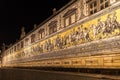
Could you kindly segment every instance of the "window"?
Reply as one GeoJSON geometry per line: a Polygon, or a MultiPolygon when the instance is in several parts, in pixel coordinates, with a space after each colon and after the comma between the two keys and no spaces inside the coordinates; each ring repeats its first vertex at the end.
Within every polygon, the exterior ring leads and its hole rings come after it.
{"type": "Polygon", "coordinates": [[[9,55],[10,53],[10,48],[8,53],[9,55]]]}
{"type": "Polygon", "coordinates": [[[12,54],[14,52],[14,48],[12,46],[12,54]]]}
{"type": "Polygon", "coordinates": [[[29,38],[27,38],[26,37],[25,42],[26,47],[29,43],[28,40],[29,42],[29,38]]]}
{"type": "Polygon", "coordinates": [[[57,21],[53,21],[48,25],[49,29],[49,34],[51,34],[57,31],[57,21]]]}
{"type": "Polygon", "coordinates": [[[45,32],[43,31],[41,35],[43,39],[44,36],[45,38],[45,32]]]}
{"type": "Polygon", "coordinates": [[[42,39],[42,35],[41,32],[39,36],[40,38],[41,39],[42,39]]]}
{"type": "Polygon", "coordinates": [[[76,21],[76,8],[74,8],[65,13],[63,17],[64,17],[64,25],[65,27],[70,25],[76,21]]]}
{"type": "Polygon", "coordinates": [[[90,3],[90,14],[93,14],[97,12],[97,1],[94,1],[90,3]]]}
{"type": "Polygon", "coordinates": [[[31,37],[31,43],[35,42],[35,34],[32,34],[31,37]]]}
{"type": "Polygon", "coordinates": [[[20,50],[20,44],[17,44],[17,50],[20,50]]]}
{"type": "Polygon", "coordinates": [[[107,0],[92,0],[87,2],[89,6],[89,14],[91,15],[103,9],[104,9],[109,6],[110,3],[109,2],[111,1],[107,0]]]}
{"type": "Polygon", "coordinates": [[[16,51],[16,46],[14,46],[14,51],[16,51]]]}
{"type": "Polygon", "coordinates": [[[11,53],[11,48],[10,50],[10,55],[11,53]]]}
{"type": "Polygon", "coordinates": [[[71,23],[74,23],[76,21],[75,18],[76,15],[74,13],[71,17],[71,23]]]}
{"type": "Polygon", "coordinates": [[[10,54],[13,53],[12,48],[10,50],[10,54]]]}
{"type": "Polygon", "coordinates": [[[100,10],[101,10],[109,6],[109,0],[100,0],[100,10]]]}
{"type": "Polygon", "coordinates": [[[39,39],[42,39],[45,35],[44,29],[41,29],[38,31],[39,35],[39,39]]]}
{"type": "Polygon", "coordinates": [[[21,43],[21,48],[25,47],[24,46],[23,40],[21,43]]]}
{"type": "Polygon", "coordinates": [[[70,23],[69,18],[66,18],[65,21],[65,26],[68,26],[70,23]]]}
{"type": "Polygon", "coordinates": [[[10,54],[10,50],[7,50],[6,52],[6,56],[8,54],[10,54]]]}

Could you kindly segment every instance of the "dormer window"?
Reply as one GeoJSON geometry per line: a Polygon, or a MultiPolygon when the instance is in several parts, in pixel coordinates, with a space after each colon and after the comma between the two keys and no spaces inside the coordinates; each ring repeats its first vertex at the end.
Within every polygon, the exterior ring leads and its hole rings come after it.
{"type": "Polygon", "coordinates": [[[57,21],[53,21],[48,25],[49,29],[49,34],[51,34],[55,32],[57,32],[57,21]]]}
{"type": "Polygon", "coordinates": [[[65,13],[64,17],[63,15],[64,19],[64,26],[66,27],[70,25],[75,22],[76,22],[76,8],[74,8],[65,13]]]}

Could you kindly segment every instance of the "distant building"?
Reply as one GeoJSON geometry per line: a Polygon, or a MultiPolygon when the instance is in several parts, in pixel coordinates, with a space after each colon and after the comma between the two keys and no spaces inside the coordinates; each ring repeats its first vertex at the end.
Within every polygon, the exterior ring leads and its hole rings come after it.
{"type": "Polygon", "coordinates": [[[3,52],[3,58],[2,56],[3,66],[6,67],[52,67],[73,68],[80,68],[111,69],[115,69],[120,68],[120,0],[71,0],[69,3],[59,10],[54,9],[53,15],[51,16],[42,23],[38,25],[36,25],[34,29],[26,35],[23,27],[22,32],[20,40],[16,42],[3,52]]]}

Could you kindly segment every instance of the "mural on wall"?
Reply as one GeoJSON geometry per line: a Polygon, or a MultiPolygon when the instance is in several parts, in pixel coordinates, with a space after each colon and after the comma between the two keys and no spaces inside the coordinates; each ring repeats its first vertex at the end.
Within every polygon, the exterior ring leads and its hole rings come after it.
{"type": "Polygon", "coordinates": [[[57,36],[53,42],[51,43],[52,38],[45,42],[44,47],[45,47],[44,50],[46,51],[50,51],[56,49],[62,49],[72,46],[88,42],[101,39],[112,37],[112,36],[116,36],[120,34],[120,24],[117,20],[116,12],[111,12],[113,13],[108,14],[106,19],[103,21],[100,16],[98,19],[97,17],[96,22],[97,20],[96,24],[89,24],[89,26],[84,25],[88,23],[82,24],[79,26],[72,29],[65,33],[57,35],[57,36]]]}
{"type": "MultiPolygon", "coordinates": [[[[115,11],[100,17],[87,22],[68,30],[62,33],[57,34],[56,36],[50,37],[50,38],[36,44],[32,47],[29,49],[31,49],[27,54],[37,55],[38,53],[38,55],[42,53],[53,51],[61,49],[65,49],[69,47],[78,45],[92,41],[108,38],[119,35],[120,33],[120,25],[117,15],[118,17],[118,11],[115,11]]],[[[16,54],[16,56],[17,58],[23,56],[21,55],[26,55],[25,51],[20,54],[16,54]]]]}

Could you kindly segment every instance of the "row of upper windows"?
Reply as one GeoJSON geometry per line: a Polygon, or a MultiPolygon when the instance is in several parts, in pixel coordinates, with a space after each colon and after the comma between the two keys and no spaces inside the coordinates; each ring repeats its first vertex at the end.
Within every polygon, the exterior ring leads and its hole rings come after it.
{"type": "MultiPolygon", "coordinates": [[[[26,38],[24,42],[23,41],[15,46],[14,45],[14,50],[12,47],[9,52],[9,53],[13,53],[11,52],[19,50],[24,47],[25,44],[25,46],[29,45],[29,40],[32,41],[30,43],[33,43],[37,40],[39,40],[45,37],[45,29],[40,29],[37,34],[33,34],[29,37],[31,38],[26,38]]],[[[88,8],[89,12],[89,15],[91,15],[109,6],[110,1],[108,0],[92,0],[87,3],[89,7],[88,6],[89,10],[88,8]]],[[[64,27],[66,27],[76,22],[77,20],[77,16],[76,18],[77,14],[76,13],[77,9],[75,8],[73,9],[72,9],[65,13],[63,17],[64,19],[64,27]]],[[[56,20],[54,21],[53,21],[48,25],[49,29],[49,35],[53,34],[53,33],[57,32],[57,27],[58,21],[56,20]]]]}
{"type": "MultiPolygon", "coordinates": [[[[9,52],[9,53],[13,53],[15,51],[19,50],[24,47],[25,44],[25,46],[29,45],[29,39],[31,44],[32,43],[33,43],[37,40],[39,40],[45,37],[45,30],[44,29],[40,29],[37,34],[33,34],[29,37],[31,38],[26,38],[25,41],[22,41],[15,46],[14,45],[14,50],[12,47],[9,52]]],[[[75,18],[76,14],[74,13],[71,15],[66,17],[65,15],[64,20],[65,23],[64,26],[66,27],[75,22],[76,20],[76,16],[75,18]]],[[[57,23],[59,22],[56,21],[51,22],[48,26],[49,28],[49,35],[53,34],[53,33],[57,32],[57,23]]]]}

